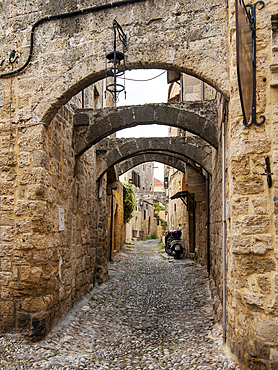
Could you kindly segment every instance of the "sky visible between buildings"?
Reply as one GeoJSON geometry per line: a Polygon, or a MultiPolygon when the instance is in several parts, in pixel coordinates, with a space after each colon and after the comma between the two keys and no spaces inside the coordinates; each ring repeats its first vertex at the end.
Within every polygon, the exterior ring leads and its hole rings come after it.
{"type": "MultiPolygon", "coordinates": [[[[141,105],[151,103],[167,103],[168,92],[167,75],[166,71],[160,70],[150,70],[146,69],[144,70],[136,70],[126,71],[125,76],[126,100],[124,92],[119,94],[119,100],[116,106],[141,105]]],[[[137,137],[168,137],[168,126],[158,125],[143,125],[118,131],[116,136],[120,138],[137,137]]],[[[164,165],[160,163],[155,163],[154,177],[160,180],[164,181],[164,165]]],[[[123,80],[122,78],[120,83],[123,84],[123,80]]]]}

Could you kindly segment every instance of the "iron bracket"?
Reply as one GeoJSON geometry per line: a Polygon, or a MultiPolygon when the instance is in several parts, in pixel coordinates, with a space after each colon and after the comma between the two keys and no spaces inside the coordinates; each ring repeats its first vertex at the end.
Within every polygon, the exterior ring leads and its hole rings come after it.
{"type": "Polygon", "coordinates": [[[184,203],[187,208],[188,211],[188,202],[187,204],[182,196],[181,199],[183,203],[184,203]]]}
{"type": "Polygon", "coordinates": [[[270,188],[272,187],[272,179],[271,175],[273,175],[272,171],[271,173],[270,165],[270,161],[268,156],[266,157],[265,158],[265,173],[261,174],[267,176],[267,181],[269,189],[270,188]]]}
{"type": "Polygon", "coordinates": [[[192,196],[187,192],[187,194],[183,196],[180,196],[180,198],[187,208],[188,211],[188,199],[189,197],[191,201],[192,201],[194,209],[196,208],[196,203],[192,196]],[[186,196],[187,200],[187,204],[184,199],[186,196]]]}
{"type": "Polygon", "coordinates": [[[116,31],[118,31],[118,35],[120,40],[125,48],[126,46],[127,48],[127,36],[124,32],[120,24],[114,19],[113,21],[114,37],[114,49],[116,49],[116,31]]]}
{"type": "Polygon", "coordinates": [[[258,9],[261,10],[265,7],[265,5],[264,1],[260,0],[253,5],[249,3],[245,5],[244,5],[250,24],[252,32],[252,51],[253,73],[253,90],[252,113],[252,119],[250,123],[246,123],[243,119],[243,122],[244,126],[248,127],[252,125],[253,123],[258,126],[262,125],[265,121],[265,116],[261,115],[260,118],[262,119],[261,122],[257,122],[256,113],[256,8],[258,5],[262,6],[258,9]]]}

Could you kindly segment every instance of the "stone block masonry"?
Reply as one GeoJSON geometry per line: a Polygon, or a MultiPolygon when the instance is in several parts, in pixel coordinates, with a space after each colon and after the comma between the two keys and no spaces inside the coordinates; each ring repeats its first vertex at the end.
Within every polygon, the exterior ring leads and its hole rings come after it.
{"type": "MultiPolygon", "coordinates": [[[[104,10],[69,18],[45,22],[35,29],[33,60],[24,71],[20,78],[16,76],[12,82],[18,96],[13,107],[17,113],[17,120],[22,122],[37,121],[50,122],[61,105],[66,103],[72,96],[105,76],[105,54],[113,45],[112,19],[117,19],[129,36],[127,58],[126,62],[127,68],[173,68],[198,75],[202,75],[206,81],[223,91],[225,96],[229,96],[227,53],[227,17],[226,0],[208,0],[205,5],[199,0],[186,3],[163,2],[157,3],[146,1],[132,5],[119,6],[109,10],[104,10]],[[211,20],[208,24],[208,16],[211,20]]],[[[40,0],[34,5],[31,0],[15,2],[9,0],[3,0],[1,4],[1,16],[2,32],[0,36],[2,54],[6,55],[14,47],[20,55],[13,68],[20,68],[28,58],[30,31],[32,25],[41,18],[51,15],[68,12],[101,4],[101,1],[90,0],[83,2],[75,0],[60,4],[53,2],[45,3],[40,0]]],[[[3,97],[2,120],[8,123],[9,111],[7,104],[10,88],[10,79],[3,79],[3,97]]],[[[1,72],[5,73],[11,71],[11,65],[5,61],[1,72]]]]}
{"type": "MultiPolygon", "coordinates": [[[[266,122],[261,126],[243,127],[236,71],[235,17],[234,0],[182,1],[178,2],[156,0],[115,7],[112,12],[104,11],[41,24],[34,33],[34,51],[31,62],[25,70],[11,78],[3,78],[0,88],[1,128],[0,165],[7,160],[9,141],[11,145],[10,162],[1,172],[0,190],[1,296],[0,308],[1,312],[0,325],[2,329],[13,328],[32,337],[45,333],[51,323],[66,312],[71,305],[88,290],[94,279],[102,279],[105,275],[105,249],[107,238],[105,223],[107,219],[106,194],[99,200],[94,177],[96,172],[94,148],[87,152],[75,163],[72,146],[72,114],[62,106],[74,95],[105,76],[105,53],[112,45],[112,19],[117,19],[129,35],[126,68],[157,68],[180,71],[197,77],[216,88],[228,101],[228,114],[226,128],[226,185],[227,311],[227,343],[234,353],[252,370],[274,370],[277,366],[277,268],[277,206],[274,200],[277,196],[277,126],[278,118],[277,18],[278,0],[266,1],[264,9],[257,11],[257,114],[266,116],[266,122]],[[269,189],[264,175],[265,156],[269,156],[274,185],[269,189]],[[64,210],[65,230],[59,231],[60,208],[64,210]],[[44,122],[21,133],[20,126],[25,123],[35,124],[44,122]],[[11,142],[8,134],[10,121],[12,126],[11,142]]],[[[44,16],[80,9],[85,3],[80,1],[56,2],[2,0],[1,5],[1,59],[14,47],[20,56],[13,68],[21,67],[28,56],[31,25],[44,16]]],[[[212,156],[212,224],[212,275],[221,296],[221,198],[221,153],[212,156]]],[[[2,65],[1,74],[13,70],[7,59],[2,65]]],[[[87,0],[86,7],[102,3],[87,0]]],[[[218,130],[218,140],[222,133],[218,130]]]]}
{"type": "MultiPolygon", "coordinates": [[[[0,214],[0,281],[1,285],[0,322],[1,330],[14,329],[18,332],[34,338],[44,335],[55,321],[66,313],[78,299],[88,292],[95,282],[103,282],[106,278],[107,248],[107,224],[109,217],[106,205],[107,199],[104,182],[103,198],[98,200],[95,177],[96,167],[96,155],[93,147],[76,162],[72,145],[73,125],[73,114],[67,107],[62,107],[47,128],[41,125],[30,128],[22,135],[13,134],[12,156],[18,159],[17,165],[13,160],[2,171],[0,214]],[[64,210],[64,229],[59,226],[59,209],[64,210]]],[[[8,140],[4,141],[2,136],[2,153],[7,151],[8,140]]]]}
{"type": "Polygon", "coordinates": [[[277,328],[277,297],[276,282],[277,268],[275,214],[275,204],[274,199],[277,195],[275,151],[277,144],[276,136],[277,86],[274,82],[277,78],[277,73],[275,68],[277,49],[277,29],[275,25],[275,14],[277,14],[278,1],[266,2],[265,8],[257,11],[257,120],[261,114],[266,117],[266,122],[261,126],[252,125],[249,129],[242,125],[242,118],[238,113],[240,105],[237,83],[236,68],[234,12],[234,1],[229,1],[229,8],[230,25],[229,29],[230,49],[230,75],[231,97],[226,135],[227,186],[226,195],[228,200],[227,209],[227,239],[229,247],[227,255],[227,270],[228,344],[232,350],[250,369],[271,370],[278,368],[276,326],[277,328]],[[265,159],[268,155],[270,159],[270,164],[273,175],[273,185],[270,189],[267,184],[266,177],[262,175],[265,170],[265,159]]]}

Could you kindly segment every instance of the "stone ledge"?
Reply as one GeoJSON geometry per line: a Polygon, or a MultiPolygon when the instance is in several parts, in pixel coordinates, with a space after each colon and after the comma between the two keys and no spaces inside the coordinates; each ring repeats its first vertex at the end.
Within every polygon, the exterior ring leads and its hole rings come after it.
{"type": "Polygon", "coordinates": [[[274,87],[278,87],[278,79],[276,80],[274,80],[270,81],[270,86],[276,88],[274,87]]]}

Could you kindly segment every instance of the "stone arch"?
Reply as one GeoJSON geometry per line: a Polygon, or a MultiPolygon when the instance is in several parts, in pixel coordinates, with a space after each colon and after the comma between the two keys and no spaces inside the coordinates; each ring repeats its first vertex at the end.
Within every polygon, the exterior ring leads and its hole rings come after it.
{"type": "Polygon", "coordinates": [[[155,152],[157,153],[147,153],[149,154],[144,153],[133,157],[126,160],[122,162],[117,165],[117,171],[119,176],[120,176],[134,167],[140,164],[147,162],[153,162],[151,161],[159,162],[177,169],[185,174],[185,164],[189,165],[199,172],[201,170],[189,159],[184,158],[181,156],[176,155],[174,156],[163,153],[155,152]]]}
{"type": "MultiPolygon", "coordinates": [[[[7,0],[3,6],[3,36],[9,28],[19,32],[10,32],[7,45],[3,44],[4,53],[10,49],[10,45],[17,45],[20,56],[18,63],[19,67],[23,66],[28,57],[28,44],[31,25],[40,18],[47,18],[35,29],[34,40],[34,51],[30,64],[17,75],[15,84],[19,95],[24,103],[18,106],[18,116],[20,120],[48,123],[52,120],[59,108],[74,95],[91,84],[105,77],[105,53],[112,48],[113,43],[112,20],[116,18],[128,35],[128,47],[126,53],[126,69],[153,68],[177,70],[197,77],[213,86],[227,98],[229,97],[228,50],[228,18],[218,14],[226,14],[226,0],[213,1],[209,0],[205,4],[198,2],[190,2],[190,6],[185,2],[170,1],[152,2],[144,1],[133,4],[119,1],[112,11],[99,9],[63,19],[45,17],[65,11],[55,2],[42,6],[39,12],[30,8],[28,12],[21,14],[19,9],[14,13],[7,0]],[[13,16],[16,12],[21,21],[13,16]],[[33,114],[27,115],[28,110],[33,114]]],[[[67,6],[69,12],[80,8],[79,1],[73,0],[67,6]]]]}
{"type": "MultiPolygon", "coordinates": [[[[201,53],[195,52],[181,52],[177,58],[183,60],[179,63],[168,63],[161,60],[155,60],[155,54],[151,62],[147,62],[143,60],[138,60],[133,63],[127,63],[128,70],[137,69],[155,69],[176,70],[196,77],[212,86],[224,95],[226,99],[229,99],[228,80],[228,73],[225,65],[201,53]],[[196,70],[192,67],[195,63],[192,61],[198,61],[198,66],[196,70]],[[219,71],[219,75],[215,72],[219,71]]],[[[105,69],[98,70],[93,72],[89,68],[77,67],[75,66],[71,69],[70,78],[65,71],[65,76],[58,78],[53,85],[48,85],[44,91],[46,96],[39,102],[34,110],[34,113],[38,120],[48,124],[54,117],[61,105],[66,104],[71,98],[82,90],[105,77],[105,69]],[[78,80],[72,80],[72,76],[80,76],[78,80]],[[88,75],[84,75],[87,70],[88,75]]]]}
{"type": "Polygon", "coordinates": [[[166,196],[166,192],[164,191],[165,192],[160,192],[163,194],[155,193],[154,194],[154,203],[158,202],[162,203],[165,207],[168,207],[169,199],[169,198],[170,197],[166,196]]]}
{"type": "Polygon", "coordinates": [[[217,124],[218,118],[216,101],[196,101],[194,102],[185,102],[166,104],[148,104],[136,106],[131,106],[117,107],[94,110],[79,110],[75,115],[74,125],[75,127],[75,149],[76,157],[80,156],[89,148],[101,139],[110,135],[119,130],[139,125],[154,124],[159,124],[176,127],[199,136],[205,140],[215,148],[217,149],[218,145],[217,124]]]}
{"type": "Polygon", "coordinates": [[[125,160],[141,154],[156,153],[156,152],[163,153],[172,156],[178,155],[179,156],[184,156],[184,158],[188,158],[203,167],[210,175],[212,171],[211,164],[211,147],[201,139],[198,137],[189,136],[191,137],[172,137],[150,138],[111,139],[107,140],[108,139],[103,140],[98,144],[96,149],[100,151],[105,151],[105,153],[97,171],[97,179],[103,176],[109,168],[125,160]]]}

